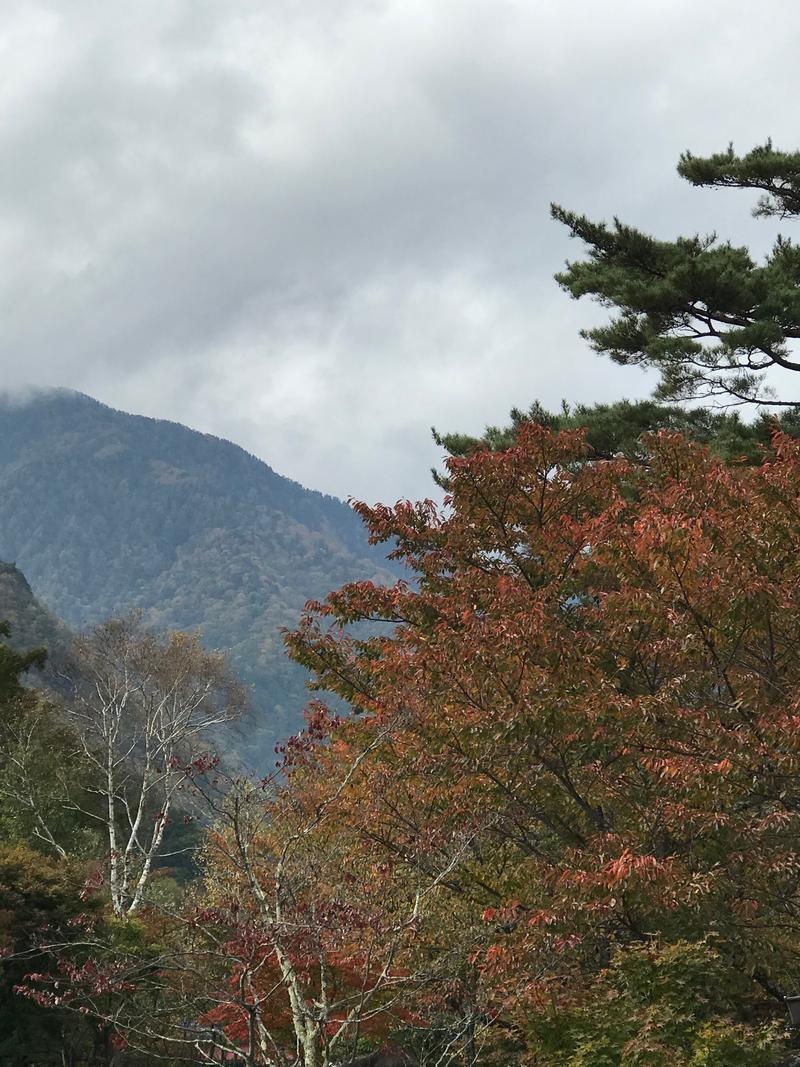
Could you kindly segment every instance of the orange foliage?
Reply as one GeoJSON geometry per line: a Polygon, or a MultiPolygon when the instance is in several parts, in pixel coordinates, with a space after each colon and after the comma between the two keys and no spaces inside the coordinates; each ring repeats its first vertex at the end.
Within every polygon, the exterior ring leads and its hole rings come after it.
{"type": "Polygon", "coordinates": [[[287,762],[291,803],[312,810],[358,754],[375,744],[337,804],[326,831],[341,844],[337,862],[363,868],[370,857],[376,882],[413,881],[459,851],[419,937],[433,955],[449,937],[464,940],[460,971],[489,1013],[515,1006],[520,1019],[546,990],[570,991],[578,976],[601,966],[613,945],[657,935],[703,938],[711,929],[722,937],[733,965],[782,969],[800,982],[794,915],[800,911],[800,644],[800,445],[780,436],[763,467],[728,467],[674,434],[654,436],[646,464],[587,463],[584,436],[528,426],[507,453],[482,452],[449,461],[450,496],[443,512],[429,502],[372,508],[357,504],[376,541],[389,541],[417,576],[390,589],[356,582],[311,607],[298,630],[286,638],[292,654],[314,672],[318,685],[347,699],[358,714],[339,722],[315,709],[317,734],[296,745],[287,762]],[[346,624],[369,619],[391,624],[382,635],[359,640],[346,636],[346,624]]]}

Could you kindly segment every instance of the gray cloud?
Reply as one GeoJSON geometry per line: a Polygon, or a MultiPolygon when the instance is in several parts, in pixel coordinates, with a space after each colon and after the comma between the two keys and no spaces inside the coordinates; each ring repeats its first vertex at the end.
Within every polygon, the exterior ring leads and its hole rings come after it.
{"type": "Polygon", "coordinates": [[[697,227],[765,245],[773,231],[747,219],[749,199],[693,191],[673,174],[680,150],[712,151],[733,140],[745,148],[771,134],[779,145],[796,147],[800,7],[786,0],[758,6],[749,2],[542,0],[394,0],[141,0],[134,5],[108,0],[0,3],[0,362],[4,384],[40,383],[78,388],[116,406],[173,419],[231,438],[307,485],[343,495],[388,499],[431,492],[427,471],[436,458],[428,428],[475,430],[504,418],[511,405],[645,395],[651,384],[637,371],[616,368],[590,355],[577,332],[600,312],[568,301],[551,278],[573,247],[547,216],[551,198],[606,217],[615,212],[664,234],[697,227]]]}

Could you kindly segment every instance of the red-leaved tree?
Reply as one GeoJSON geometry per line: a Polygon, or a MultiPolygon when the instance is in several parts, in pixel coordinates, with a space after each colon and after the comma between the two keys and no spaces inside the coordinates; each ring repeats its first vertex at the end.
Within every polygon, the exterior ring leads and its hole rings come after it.
{"type": "Polygon", "coordinates": [[[356,714],[330,730],[328,743],[300,761],[291,778],[297,794],[310,795],[377,732],[392,725],[392,739],[359,768],[357,786],[342,798],[361,847],[404,873],[423,873],[456,836],[469,834],[471,846],[446,880],[439,936],[463,939],[464,954],[439,1005],[454,1012],[453,1033],[473,1061],[491,1033],[533,1049],[537,1017],[577,1004],[620,947],[711,938],[727,968],[750,979],[748,1000],[719,1010],[756,1019],[779,1010],[780,994],[800,989],[800,648],[800,444],[778,436],[762,467],[727,466],[674,434],[650,437],[646,463],[587,462],[583,435],[527,426],[508,452],[480,452],[448,462],[449,497],[442,512],[429,502],[374,508],[358,505],[375,541],[391,541],[417,577],[388,589],[365,583],[349,585],[310,608],[300,628],[287,638],[291,653],[313,671],[318,685],[347,699],[356,714]],[[358,641],[347,636],[347,625],[364,620],[388,623],[384,633],[358,641]]]}

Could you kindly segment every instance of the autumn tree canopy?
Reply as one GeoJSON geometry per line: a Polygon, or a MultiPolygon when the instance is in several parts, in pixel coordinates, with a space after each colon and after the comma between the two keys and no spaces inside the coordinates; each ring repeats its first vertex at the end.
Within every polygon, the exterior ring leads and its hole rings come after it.
{"type": "Polygon", "coordinates": [[[257,782],[228,777],[211,756],[170,763],[170,778],[205,804],[208,827],[201,877],[181,899],[161,906],[154,886],[134,913],[116,910],[101,877],[84,888],[99,918],[53,947],[54,961],[18,983],[31,1003],[89,1015],[133,1054],[238,1056],[249,1067],[328,1067],[367,1047],[394,1046],[424,1066],[669,1067],[788,1067],[783,997],[800,989],[800,743],[798,627],[800,623],[800,440],[777,433],[761,464],[729,463],[673,432],[650,435],[634,459],[593,457],[585,432],[520,422],[511,447],[453,456],[447,462],[448,500],[359,508],[376,541],[389,542],[412,573],[391,588],[363,582],[345,586],[309,609],[287,645],[319,686],[340,698],[311,704],[306,730],[281,747],[275,775],[257,782]]]}
{"type": "Polygon", "coordinates": [[[681,942],[696,946],[728,992],[705,1009],[706,1035],[660,1036],[646,1004],[630,1021],[629,1041],[659,1043],[664,1063],[731,1063],[733,1054],[778,1063],[766,1023],[783,1017],[782,996],[800,988],[800,879],[796,845],[800,807],[800,660],[796,639],[800,615],[800,443],[777,436],[770,459],[758,467],[727,465],[678,435],[663,433],[648,439],[646,462],[587,462],[586,434],[521,424],[513,448],[449,459],[446,510],[428,502],[359,509],[377,541],[392,541],[417,578],[388,589],[365,583],[346,586],[312,609],[288,642],[293,655],[313,670],[317,685],[349,701],[355,716],[330,726],[327,744],[301,754],[291,772],[291,789],[310,797],[390,722],[393,736],[361,764],[354,788],[342,795],[343,822],[357,831],[358,845],[412,881],[433,869],[459,835],[470,834],[469,849],[443,882],[439,914],[417,949],[435,955],[437,938],[465,947],[444,984],[426,991],[426,1017],[446,1016],[463,1049],[487,1041],[529,1063],[639,1063],[609,1050],[606,1060],[586,1058],[577,1036],[554,1049],[546,1020],[582,1011],[588,996],[616,1000],[620,991],[608,969],[621,952],[648,949],[654,962],[681,942]],[[348,624],[363,620],[387,623],[384,633],[365,639],[348,638],[348,624]]]}

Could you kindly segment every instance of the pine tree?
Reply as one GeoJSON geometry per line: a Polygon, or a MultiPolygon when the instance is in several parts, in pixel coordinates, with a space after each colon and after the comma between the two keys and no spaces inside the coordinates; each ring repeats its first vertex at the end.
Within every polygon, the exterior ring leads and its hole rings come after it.
{"type": "MultiPolygon", "coordinates": [[[[706,407],[685,408],[675,404],[664,404],[651,400],[635,401],[623,400],[608,404],[570,406],[564,401],[559,412],[548,411],[537,400],[528,410],[512,409],[508,426],[488,426],[480,437],[457,433],[440,434],[434,431],[434,439],[452,456],[465,456],[475,449],[502,451],[516,445],[521,427],[531,423],[554,430],[586,429],[589,460],[607,460],[622,457],[634,462],[642,461],[647,452],[646,434],[666,430],[683,434],[688,439],[708,446],[715,455],[727,462],[758,464],[771,455],[771,438],[776,430],[790,437],[800,437],[800,410],[784,410],[778,415],[768,411],[748,423],[735,412],[721,411],[706,407]]],[[[440,473],[433,473],[440,485],[447,481],[440,473]]]]}
{"type": "MultiPolygon", "coordinates": [[[[575,299],[588,295],[617,312],[608,324],[582,332],[594,349],[621,364],[656,368],[662,376],[655,395],[661,400],[682,400],[722,396],[734,403],[754,403],[791,407],[800,402],[800,390],[794,399],[777,398],[766,377],[771,369],[800,370],[800,304],[800,248],[780,235],[762,263],[757,263],[747,248],[719,241],[715,233],[660,241],[615,218],[612,225],[597,222],[553,204],[551,214],[589,247],[587,259],[570,263],[555,278],[575,299]]],[[[732,148],[704,159],[684,152],[677,171],[695,187],[755,189],[761,193],[753,214],[795,220],[800,214],[800,152],[778,152],[769,142],[739,157],[732,148]]]]}

